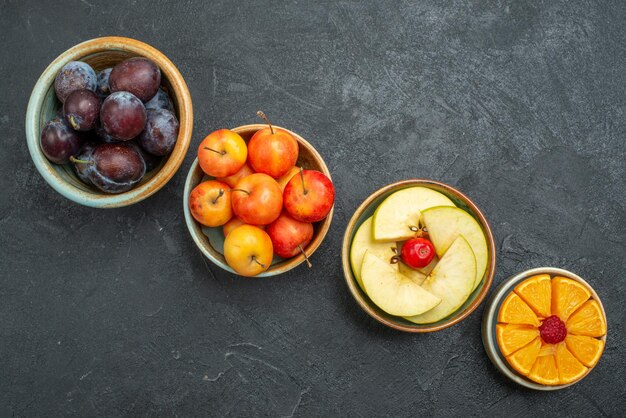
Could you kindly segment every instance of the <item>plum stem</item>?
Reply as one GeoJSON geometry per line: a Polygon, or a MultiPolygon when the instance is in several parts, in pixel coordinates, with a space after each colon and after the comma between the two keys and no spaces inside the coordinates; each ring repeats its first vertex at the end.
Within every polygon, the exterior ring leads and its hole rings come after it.
{"type": "Polygon", "coordinates": [[[81,127],[80,126],[75,120],[74,116],[72,114],[70,117],[70,123],[72,127],[76,130],[79,130],[77,129],[81,127]]]}
{"type": "Polygon", "coordinates": [[[272,134],[275,134],[273,127],[264,113],[264,112],[261,111],[257,111],[257,115],[263,119],[269,126],[270,130],[272,134]]]}
{"type": "Polygon", "coordinates": [[[298,248],[299,248],[301,252],[304,257],[309,268],[312,268],[312,264],[309,259],[307,255],[304,250],[300,244],[298,244],[298,248]]]}
{"type": "Polygon", "coordinates": [[[302,183],[303,189],[303,194],[306,195],[308,194],[308,191],[305,186],[303,171],[303,167],[300,167],[300,175],[302,183]]]}
{"type": "Polygon", "coordinates": [[[213,199],[212,203],[215,204],[216,204],[219,199],[223,196],[225,191],[224,190],[222,187],[219,191],[218,195],[213,199]]]}
{"type": "Polygon", "coordinates": [[[217,153],[221,155],[225,155],[226,153],[226,151],[225,150],[219,151],[213,149],[209,147],[206,147],[205,145],[204,149],[209,150],[213,152],[217,153]]]}
{"type": "Polygon", "coordinates": [[[89,164],[91,165],[95,163],[93,161],[85,160],[78,159],[73,156],[70,156],[69,160],[73,163],[80,164],[89,164]]]}
{"type": "Polygon", "coordinates": [[[231,192],[236,191],[244,192],[248,195],[252,194],[248,191],[243,189],[232,189],[230,190],[231,192]]]}

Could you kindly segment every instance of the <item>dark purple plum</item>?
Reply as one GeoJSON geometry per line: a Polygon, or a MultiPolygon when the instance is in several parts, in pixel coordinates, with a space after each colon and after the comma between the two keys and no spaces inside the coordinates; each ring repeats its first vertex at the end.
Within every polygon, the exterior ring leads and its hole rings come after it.
{"type": "Polygon", "coordinates": [[[168,94],[160,87],[157,92],[149,101],[145,103],[146,110],[165,109],[173,112],[174,108],[171,100],[168,94]]]}
{"type": "Polygon", "coordinates": [[[102,126],[100,122],[95,128],[94,131],[93,131],[97,140],[102,141],[108,143],[114,143],[121,142],[113,137],[107,133],[105,129],[102,126]]]}
{"type": "Polygon", "coordinates": [[[63,67],[55,79],[55,91],[58,98],[62,103],[74,90],[85,89],[95,91],[97,86],[97,77],[95,72],[91,66],[83,62],[77,61],[71,61],[63,67]]]}
{"type": "Polygon", "coordinates": [[[141,180],[146,171],[146,165],[140,154],[132,145],[124,143],[110,144],[106,143],[102,143],[95,148],[92,154],[93,167],[89,171],[89,178],[92,184],[101,190],[107,193],[120,193],[129,190],[141,180]]]}
{"type": "Polygon", "coordinates": [[[146,111],[142,102],[137,97],[130,93],[125,91],[113,93],[106,98],[102,105],[100,113],[100,121],[105,131],[114,138],[122,141],[129,140],[139,135],[144,129],[146,122],[146,111]]]}
{"type": "Polygon", "coordinates": [[[102,102],[99,96],[91,90],[82,89],[74,91],[68,95],[63,105],[64,117],[74,130],[81,131],[87,131],[93,129],[98,123],[101,104],[102,102]]]}
{"type": "Polygon", "coordinates": [[[179,123],[174,114],[168,110],[161,109],[147,111],[147,121],[144,130],[138,138],[139,145],[146,151],[154,155],[163,156],[170,154],[174,147],[178,137],[179,127],[179,123]]]}
{"type": "Polygon", "coordinates": [[[91,172],[93,169],[95,164],[93,160],[93,153],[99,143],[95,142],[86,142],[75,156],[69,157],[72,163],[76,173],[80,180],[89,185],[92,185],[91,178],[91,172]]]}
{"type": "Polygon", "coordinates": [[[44,154],[51,162],[58,164],[65,164],[69,162],[69,158],[78,152],[83,142],[81,135],[70,127],[64,119],[56,118],[48,122],[43,129],[41,135],[41,147],[44,154]]]}
{"type": "Polygon", "coordinates": [[[107,68],[97,73],[97,87],[96,91],[100,96],[104,98],[110,94],[109,79],[110,74],[112,70],[112,66],[111,68],[107,68]]]}
{"type": "Polygon", "coordinates": [[[159,166],[162,160],[162,157],[156,156],[147,152],[140,146],[134,141],[126,142],[133,146],[140,154],[144,160],[146,167],[146,172],[150,172],[159,166]]]}
{"type": "Polygon", "coordinates": [[[142,102],[146,102],[152,98],[157,93],[161,80],[161,75],[159,67],[149,59],[141,57],[134,57],[126,60],[116,65],[111,72],[109,78],[110,92],[128,91],[138,97],[142,102]]]}

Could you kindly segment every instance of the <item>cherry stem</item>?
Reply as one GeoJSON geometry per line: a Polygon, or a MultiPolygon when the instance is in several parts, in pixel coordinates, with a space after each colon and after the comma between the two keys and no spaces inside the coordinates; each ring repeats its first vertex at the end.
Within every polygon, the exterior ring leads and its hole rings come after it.
{"type": "Polygon", "coordinates": [[[219,199],[224,195],[224,189],[220,189],[218,195],[213,199],[212,203],[215,204],[216,204],[219,199]]]}
{"type": "Polygon", "coordinates": [[[298,247],[303,255],[309,268],[312,268],[312,264],[309,259],[307,255],[304,250],[300,244],[298,244],[298,247]]]}
{"type": "Polygon", "coordinates": [[[204,149],[209,150],[213,152],[217,153],[221,155],[225,155],[226,153],[226,151],[225,150],[219,151],[213,149],[209,147],[206,147],[205,145],[204,149]]]}
{"type": "Polygon", "coordinates": [[[303,194],[306,195],[307,195],[308,191],[305,186],[303,171],[303,167],[300,167],[300,175],[302,183],[303,189],[303,194]]]}
{"type": "Polygon", "coordinates": [[[257,116],[261,117],[264,121],[268,124],[272,134],[275,134],[273,127],[264,113],[264,112],[261,111],[257,111],[257,116]]]}
{"type": "Polygon", "coordinates": [[[73,163],[82,164],[89,164],[91,165],[95,163],[92,161],[78,159],[73,156],[70,156],[69,160],[73,163]]]}
{"type": "Polygon", "coordinates": [[[243,189],[232,189],[229,191],[234,192],[232,191],[237,191],[244,192],[249,195],[252,194],[248,191],[243,189]]]}
{"type": "Polygon", "coordinates": [[[258,261],[256,257],[257,256],[252,256],[252,261],[256,262],[259,265],[263,268],[264,268],[265,270],[266,266],[265,264],[258,261]]]}

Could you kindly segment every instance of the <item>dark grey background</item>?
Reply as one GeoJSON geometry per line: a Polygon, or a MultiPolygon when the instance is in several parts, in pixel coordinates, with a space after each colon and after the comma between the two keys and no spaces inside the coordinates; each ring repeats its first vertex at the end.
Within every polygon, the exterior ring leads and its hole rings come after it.
{"type": "Polygon", "coordinates": [[[625,258],[626,3],[579,1],[330,2],[226,1],[106,1],[0,1],[1,60],[0,125],[0,415],[303,415],[397,416],[518,415],[618,416],[626,411],[624,313],[625,258]],[[602,361],[583,382],[557,393],[534,393],[511,384],[490,365],[479,338],[482,306],[463,323],[432,335],[407,335],[383,327],[363,313],[347,291],[340,264],[340,246],[345,226],[355,208],[373,191],[393,181],[414,177],[434,178],[462,189],[484,210],[495,232],[498,249],[496,284],[522,269],[546,265],[571,269],[590,281],[603,299],[609,318],[609,337],[602,361]],[[135,206],[114,210],[92,210],[63,199],[41,179],[28,155],[23,128],[28,97],[40,73],[59,53],[84,40],[105,35],[122,35],[140,39],[163,51],[180,68],[193,97],[195,122],[192,146],[179,172],[160,193],[135,206]],[[332,171],[337,193],[335,217],[328,237],[313,257],[314,269],[301,266],[283,277],[260,280],[239,278],[221,271],[199,253],[185,228],[182,210],[183,183],[199,140],[214,129],[256,122],[255,111],[262,108],[275,123],[297,131],[317,147],[332,171]]]}

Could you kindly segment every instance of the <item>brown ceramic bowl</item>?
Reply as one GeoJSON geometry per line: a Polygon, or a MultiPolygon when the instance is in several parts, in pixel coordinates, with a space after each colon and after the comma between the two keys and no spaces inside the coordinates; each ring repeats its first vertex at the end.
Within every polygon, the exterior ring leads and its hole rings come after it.
{"type": "Polygon", "coordinates": [[[490,227],[484,215],[474,203],[465,195],[451,186],[431,180],[421,179],[413,179],[396,182],[378,190],[371,195],[358,207],[347,226],[342,245],[342,262],[345,280],[351,293],[361,308],[370,316],[386,326],[402,331],[416,333],[432,332],[444,329],[460,322],[472,313],[481,303],[486,296],[492,284],[495,271],[496,253],[494,238],[490,227]],[[416,186],[425,187],[440,192],[452,200],[457,206],[472,215],[479,223],[486,237],[488,250],[488,262],[486,271],[481,283],[470,295],[466,302],[455,312],[446,318],[431,324],[415,324],[403,318],[391,315],[378,308],[361,289],[355,278],[350,261],[350,250],[353,238],[360,225],[373,214],[376,209],[384,199],[393,193],[402,189],[416,186]]]}
{"type": "MultiPolygon", "coordinates": [[[[194,241],[202,253],[214,263],[223,269],[232,273],[237,274],[226,262],[223,253],[223,235],[221,227],[213,228],[204,227],[194,219],[190,212],[188,203],[191,192],[199,183],[209,178],[201,169],[196,158],[191,166],[186,180],[183,199],[184,213],[187,226],[194,241]]],[[[297,165],[306,169],[312,169],[320,171],[330,178],[330,173],[323,159],[313,146],[298,134],[285,128],[274,125],[273,127],[282,129],[290,133],[299,143],[299,154],[297,165]]],[[[281,259],[276,257],[269,269],[254,277],[268,277],[284,273],[296,267],[306,260],[303,254],[299,254],[289,259],[281,259]]],[[[329,230],[334,210],[334,206],[325,219],[314,224],[314,233],[312,241],[303,249],[309,259],[321,243],[329,230]]],[[[233,128],[232,131],[237,132],[247,143],[255,132],[268,126],[263,124],[252,124],[233,128]]],[[[315,260],[311,261],[315,264],[315,260]]]]}
{"type": "Polygon", "coordinates": [[[153,194],[165,185],[180,167],[190,143],[193,125],[193,114],[191,97],[184,79],[173,63],[164,55],[153,47],[134,39],[119,37],[106,37],[89,40],[79,44],[64,52],[49,65],[37,81],[30,98],[26,118],[26,135],[30,154],[37,169],[47,182],[58,192],[69,199],[86,206],[108,208],[127,206],[138,202],[153,194]],[[40,145],[41,130],[46,123],[55,116],[61,105],[55,95],[54,80],[61,68],[70,61],[83,61],[91,65],[96,72],[134,56],[147,57],[158,65],[162,74],[162,84],[172,99],[180,125],[177,143],[172,153],[164,159],[160,166],[145,175],[141,182],[129,191],[118,194],[106,194],[80,181],[70,165],[57,165],[49,162],[41,150],[40,145]]]}

